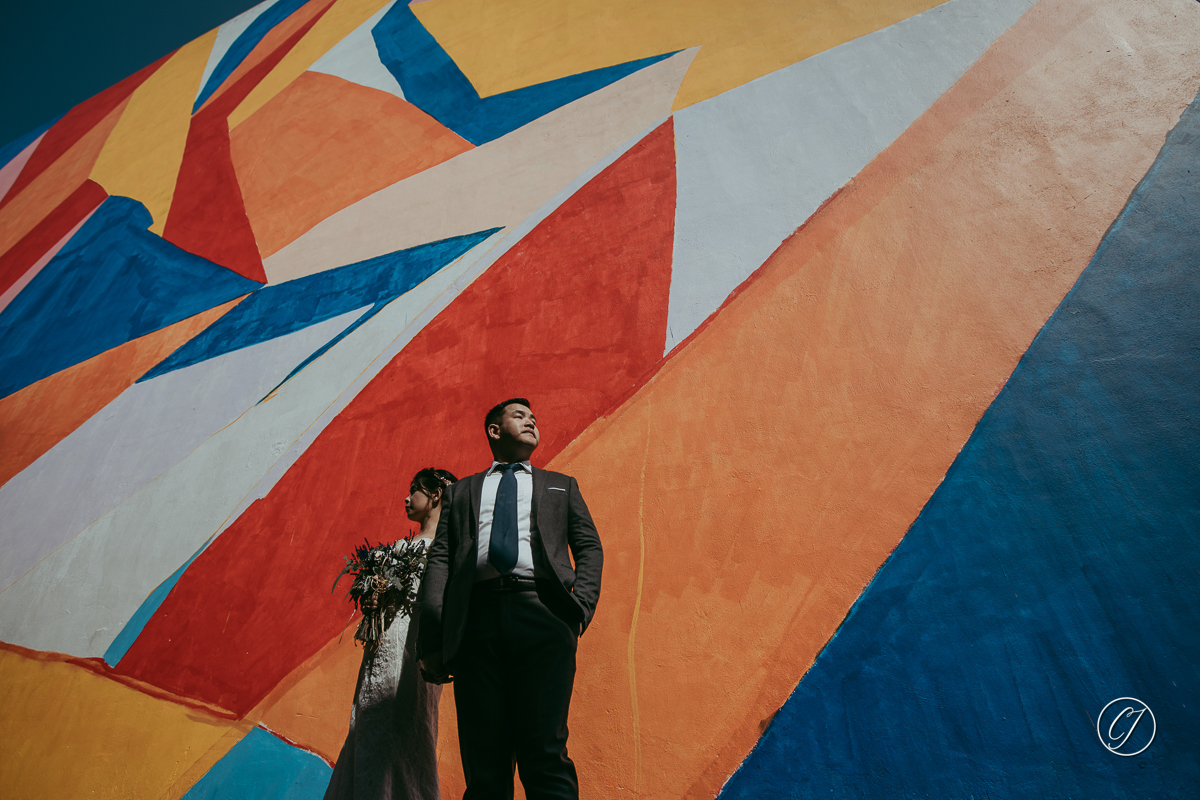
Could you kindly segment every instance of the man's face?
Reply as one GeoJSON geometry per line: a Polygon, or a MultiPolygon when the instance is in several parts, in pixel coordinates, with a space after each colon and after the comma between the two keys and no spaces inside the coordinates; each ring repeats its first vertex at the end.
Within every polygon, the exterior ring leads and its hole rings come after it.
{"type": "Polygon", "coordinates": [[[489,434],[497,444],[506,448],[515,446],[516,450],[532,452],[539,444],[539,433],[534,415],[530,409],[521,404],[514,403],[507,405],[499,422],[489,426],[489,434]]]}

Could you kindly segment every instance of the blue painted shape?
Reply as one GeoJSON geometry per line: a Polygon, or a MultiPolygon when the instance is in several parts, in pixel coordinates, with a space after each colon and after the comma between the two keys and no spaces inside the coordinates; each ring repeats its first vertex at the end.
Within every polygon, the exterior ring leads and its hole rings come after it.
{"type": "Polygon", "coordinates": [[[333,770],[319,757],[288,744],[262,728],[255,727],[220,760],[184,795],[185,800],[296,800],[319,800],[326,790],[333,770]]]}
{"type": "Polygon", "coordinates": [[[260,288],[260,284],[230,270],[182,250],[148,231],[152,217],[139,201],[121,197],[109,197],[57,254],[0,314],[0,397],[6,396],[38,380],[126,342],[175,323],[260,288]]]}
{"type": "Polygon", "coordinates": [[[391,300],[377,303],[370,309],[364,313],[338,334],[307,357],[298,365],[278,384],[259,401],[260,403],[269,397],[289,380],[322,355],[360,327],[377,314],[388,304],[391,300]]]}
{"type": "Polygon", "coordinates": [[[117,666],[151,618],[161,605],[190,564],[201,554],[214,539],[210,538],[178,569],[158,586],[139,607],[112,642],[104,654],[103,659],[111,668],[117,666]]]}
{"type": "Polygon", "coordinates": [[[723,798],[797,797],[1064,798],[1195,797],[1200,783],[1200,429],[1197,401],[1200,374],[1200,99],[1188,109],[1077,283],[1036,339],[913,525],[722,793],[723,798]],[[1145,752],[1130,759],[1111,754],[1101,744],[1094,722],[1108,701],[1127,696],[1146,701],[1157,720],[1157,736],[1145,752]]]}
{"type": "Polygon", "coordinates": [[[307,0],[279,0],[273,6],[262,13],[242,32],[222,57],[195,101],[193,108],[194,114],[203,104],[236,69],[270,31],[302,6],[307,0]]]}
{"type": "Polygon", "coordinates": [[[481,99],[466,77],[405,3],[396,3],[372,30],[381,61],[399,83],[406,99],[473,144],[478,145],[498,138],[556,109],[674,54],[668,53],[583,73],[481,99]]]}
{"type": "Polygon", "coordinates": [[[279,284],[268,285],[246,299],[206,330],[182,346],[143,377],[143,381],[231,352],[285,335],[350,311],[390,300],[408,291],[500,229],[496,228],[425,244],[279,284]]]}
{"type": "Polygon", "coordinates": [[[0,169],[8,164],[31,143],[47,131],[61,118],[61,116],[24,135],[0,148],[0,169]]]}

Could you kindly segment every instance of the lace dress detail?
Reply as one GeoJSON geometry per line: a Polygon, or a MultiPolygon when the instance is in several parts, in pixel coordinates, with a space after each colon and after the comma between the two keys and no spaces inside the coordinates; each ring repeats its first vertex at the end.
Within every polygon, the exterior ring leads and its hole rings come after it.
{"type": "MultiPolygon", "coordinates": [[[[374,655],[365,654],[358,677],[348,736],[339,755],[324,800],[440,800],[436,752],[441,686],[427,683],[421,678],[415,656],[418,626],[415,619],[399,616],[393,619],[374,655]]],[[[396,546],[428,547],[428,540],[413,540],[396,546]]]]}

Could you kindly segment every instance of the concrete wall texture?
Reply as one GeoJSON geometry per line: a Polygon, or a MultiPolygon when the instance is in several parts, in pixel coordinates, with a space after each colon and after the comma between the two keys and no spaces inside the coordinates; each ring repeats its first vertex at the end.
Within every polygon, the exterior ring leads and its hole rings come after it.
{"type": "MultiPolygon", "coordinates": [[[[427,0],[268,0],[0,150],[0,796],[7,798],[320,798],[347,728],[360,652],[344,632],[350,608],[328,589],[354,543],[403,537],[409,477],[432,464],[466,475],[489,464],[479,417],[501,397],[530,396],[545,436],[534,462],[578,477],[608,555],[599,614],[580,645],[570,744],[587,798],[1186,798],[1200,793],[1200,208],[1200,5],[1192,0],[427,0]],[[1137,729],[1151,744],[1132,758],[1104,746],[1105,705],[1134,697],[1154,714],[1137,729]]],[[[462,793],[451,690],[443,693],[439,758],[444,796],[462,793]]]]}

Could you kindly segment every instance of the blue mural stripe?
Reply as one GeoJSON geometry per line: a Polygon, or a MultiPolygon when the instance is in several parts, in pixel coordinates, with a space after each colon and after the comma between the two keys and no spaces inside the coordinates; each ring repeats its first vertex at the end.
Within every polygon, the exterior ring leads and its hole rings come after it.
{"type": "Polygon", "coordinates": [[[722,797],[939,797],[1106,798],[1195,796],[1200,783],[1200,441],[1200,418],[1195,403],[1200,373],[1200,98],[1189,107],[1078,281],[1035,340],[921,514],[723,792],[722,797]],[[1124,696],[1144,701],[1154,714],[1157,736],[1136,758],[1113,755],[1101,743],[1096,720],[1107,703],[1124,696]]]}
{"type": "Polygon", "coordinates": [[[270,31],[302,6],[308,0],[279,0],[275,4],[258,16],[234,42],[222,57],[195,101],[193,108],[193,115],[204,103],[237,68],[270,31]]]}
{"type": "Polygon", "coordinates": [[[204,545],[149,595],[114,639],[104,654],[103,659],[109,666],[115,667],[125,655],[149,620],[154,614],[187,568],[212,541],[210,538],[204,545]]]}
{"type": "Polygon", "coordinates": [[[285,335],[350,311],[394,299],[416,286],[499,229],[495,228],[421,245],[301,278],[261,288],[200,334],[186,343],[140,379],[145,381],[214,357],[285,335]]]}
{"type": "Polygon", "coordinates": [[[48,130],[61,118],[61,116],[24,135],[0,148],[0,168],[7,165],[31,143],[48,130]]]}
{"type": "Polygon", "coordinates": [[[244,800],[251,797],[257,800],[319,800],[325,792],[333,770],[319,757],[288,744],[262,728],[255,727],[203,776],[184,796],[185,800],[244,800]]]}
{"type": "Polygon", "coordinates": [[[73,237],[0,314],[0,398],[45,377],[136,338],[168,326],[257,289],[261,284],[178,248],[148,231],[153,218],[140,202],[121,196],[107,198],[73,237]]]}
{"type": "Polygon", "coordinates": [[[406,99],[473,144],[478,145],[496,139],[558,108],[619,80],[649,65],[671,56],[673,52],[586,72],[482,99],[463,73],[416,17],[406,3],[396,3],[372,30],[381,61],[401,86],[406,99]]]}
{"type": "Polygon", "coordinates": [[[307,357],[298,365],[278,384],[269,391],[259,402],[261,402],[269,397],[288,381],[302,370],[377,314],[386,306],[388,302],[380,302],[364,313],[338,334],[307,357]]]}

